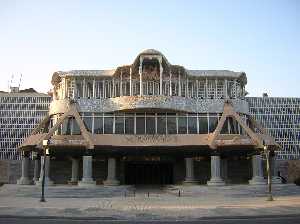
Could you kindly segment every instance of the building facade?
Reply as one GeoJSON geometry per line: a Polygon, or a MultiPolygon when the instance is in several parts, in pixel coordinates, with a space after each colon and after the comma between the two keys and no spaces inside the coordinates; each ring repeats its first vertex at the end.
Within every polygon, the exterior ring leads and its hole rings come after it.
{"type": "MultiPolygon", "coordinates": [[[[217,186],[232,183],[244,183],[250,180],[250,184],[265,184],[260,151],[265,143],[271,150],[278,150],[279,146],[251,116],[248,103],[245,98],[246,74],[242,72],[207,70],[188,70],[182,66],[170,64],[164,55],[158,51],[150,49],[139,54],[131,65],[121,66],[112,70],[80,70],[64,72],[55,72],[52,77],[53,91],[53,100],[50,106],[49,112],[20,147],[24,154],[22,162],[22,175],[19,184],[27,184],[31,182],[28,173],[29,156],[32,151],[44,157],[42,147],[48,147],[50,153],[41,161],[46,163],[46,183],[70,183],[88,186],[98,183],[107,185],[130,184],[173,184],[182,183],[187,184],[200,183],[217,186]],[[51,167],[50,164],[59,163],[63,170],[63,175],[57,165],[51,167]],[[48,146],[43,146],[44,140],[48,140],[48,146]]],[[[34,180],[39,184],[37,171],[34,180]]]]}
{"type": "Polygon", "coordinates": [[[277,159],[282,160],[299,160],[300,156],[300,98],[272,97],[265,96],[263,97],[246,97],[249,104],[249,111],[251,115],[256,120],[263,126],[268,134],[272,136],[275,140],[283,149],[277,152],[277,159]]]}
{"type": "Polygon", "coordinates": [[[49,106],[51,101],[51,97],[46,94],[34,92],[35,91],[19,91],[19,89],[14,87],[11,92],[0,92],[0,160],[17,160],[21,159],[21,154],[17,152],[17,148],[21,145],[25,138],[26,138],[30,135],[32,131],[39,123],[48,113],[49,106]]]}

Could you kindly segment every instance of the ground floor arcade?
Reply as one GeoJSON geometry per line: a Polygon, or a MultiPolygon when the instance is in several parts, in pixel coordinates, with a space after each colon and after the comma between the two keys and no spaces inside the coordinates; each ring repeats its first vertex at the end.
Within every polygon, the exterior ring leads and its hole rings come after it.
{"type": "MultiPolygon", "coordinates": [[[[243,155],[227,156],[219,154],[215,154],[202,156],[162,155],[131,155],[127,156],[121,155],[98,155],[86,154],[82,156],[75,155],[71,156],[53,155],[46,156],[45,160],[43,156],[31,160],[27,154],[25,154],[22,161],[22,175],[17,184],[25,185],[30,184],[41,184],[43,173],[43,163],[45,162],[45,182],[47,185],[60,184],[70,184],[82,186],[107,185],[158,185],[181,184],[206,184],[210,186],[221,186],[227,184],[266,184],[266,178],[265,163],[260,155],[243,155]],[[30,165],[34,164],[34,171],[30,172],[30,165]]],[[[272,160],[272,165],[273,183],[279,183],[282,181],[278,178],[275,164],[276,160],[272,160]]]]}

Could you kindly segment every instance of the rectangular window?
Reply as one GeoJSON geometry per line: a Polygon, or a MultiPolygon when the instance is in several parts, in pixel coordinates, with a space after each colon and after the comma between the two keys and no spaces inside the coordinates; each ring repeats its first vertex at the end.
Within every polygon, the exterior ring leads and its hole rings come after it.
{"type": "Polygon", "coordinates": [[[91,132],[92,128],[92,117],[83,117],[83,121],[85,125],[87,130],[90,132],[91,132]]]}
{"type": "Polygon", "coordinates": [[[75,119],[76,118],[72,118],[71,120],[72,124],[72,135],[80,135],[81,133],[79,126],[75,119]]]}
{"type": "Polygon", "coordinates": [[[104,117],[104,134],[113,134],[113,122],[114,118],[112,117],[104,117]]]}
{"type": "Polygon", "coordinates": [[[62,133],[60,134],[65,135],[70,135],[71,133],[71,119],[67,118],[63,121],[62,128],[62,133]]]}
{"type": "Polygon", "coordinates": [[[138,117],[137,115],[136,120],[136,134],[145,134],[145,118],[144,116],[138,117]]]}
{"type": "Polygon", "coordinates": [[[202,116],[204,117],[200,116],[202,117],[198,117],[199,130],[199,134],[207,134],[208,132],[208,123],[207,116],[202,116]]]}
{"type": "Polygon", "coordinates": [[[167,133],[170,134],[177,134],[177,131],[176,118],[177,117],[173,116],[171,117],[167,117],[167,133]]]}
{"type": "Polygon", "coordinates": [[[179,116],[178,119],[178,134],[186,134],[187,132],[187,117],[185,116],[179,116]]]}
{"type": "Polygon", "coordinates": [[[125,119],[125,134],[134,134],[134,117],[132,116],[133,117],[126,116],[125,119]]]}
{"type": "Polygon", "coordinates": [[[115,120],[115,134],[124,134],[124,117],[116,117],[115,120]]]}
{"type": "Polygon", "coordinates": [[[103,134],[103,117],[95,117],[94,120],[94,134],[103,134]]]}
{"type": "Polygon", "coordinates": [[[209,130],[210,134],[212,131],[213,133],[216,128],[218,124],[218,117],[209,116],[209,130]]]}
{"type": "Polygon", "coordinates": [[[146,117],[146,134],[155,134],[155,117],[153,116],[149,117],[146,117]]]}
{"type": "Polygon", "coordinates": [[[191,117],[188,117],[188,133],[191,134],[197,134],[197,117],[193,117],[195,116],[191,117]]]}
{"type": "Polygon", "coordinates": [[[166,134],[166,117],[163,113],[163,115],[158,115],[157,118],[157,134],[166,134]]]}

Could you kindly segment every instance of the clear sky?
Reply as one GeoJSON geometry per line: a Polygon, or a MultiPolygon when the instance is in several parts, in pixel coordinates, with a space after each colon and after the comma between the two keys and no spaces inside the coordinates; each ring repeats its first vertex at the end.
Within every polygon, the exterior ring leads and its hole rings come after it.
{"type": "Polygon", "coordinates": [[[39,91],[45,92],[51,88],[50,80],[54,71],[61,70],[86,69],[109,69],[120,65],[132,63],[137,54],[144,49],[153,48],[162,52],[172,64],[180,64],[190,69],[226,69],[246,72],[248,79],[247,91],[253,96],[261,96],[263,92],[268,92],[270,96],[289,96],[300,97],[300,1],[296,0],[268,1],[264,0],[208,1],[143,0],[135,1],[102,1],[98,0],[92,1],[61,0],[37,1],[29,0],[25,1],[0,0],[0,90],[7,90],[8,82],[13,74],[17,76],[23,74],[22,88],[32,87],[39,91]]]}

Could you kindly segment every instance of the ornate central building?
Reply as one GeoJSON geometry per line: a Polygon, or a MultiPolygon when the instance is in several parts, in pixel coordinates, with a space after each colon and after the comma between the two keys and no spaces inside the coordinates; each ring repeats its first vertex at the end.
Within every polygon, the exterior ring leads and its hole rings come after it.
{"type": "MultiPolygon", "coordinates": [[[[122,184],[160,184],[199,183],[211,185],[223,185],[227,182],[236,183],[250,182],[252,184],[264,184],[261,156],[259,152],[264,143],[276,150],[278,146],[250,116],[248,104],[244,98],[246,94],[245,87],[247,81],[245,73],[222,70],[188,70],[182,66],[170,64],[164,55],[158,51],[150,49],[139,54],[131,65],[121,66],[111,70],[79,70],[54,73],[52,78],[53,90],[53,100],[50,106],[49,114],[19,148],[23,151],[22,176],[18,183],[25,184],[30,182],[28,176],[28,166],[30,151],[42,156],[43,140],[49,140],[50,155],[46,156],[46,183],[71,183],[86,186],[97,184],[115,185],[122,184]]],[[[37,161],[35,174],[37,185],[39,169],[37,161]]]]}

